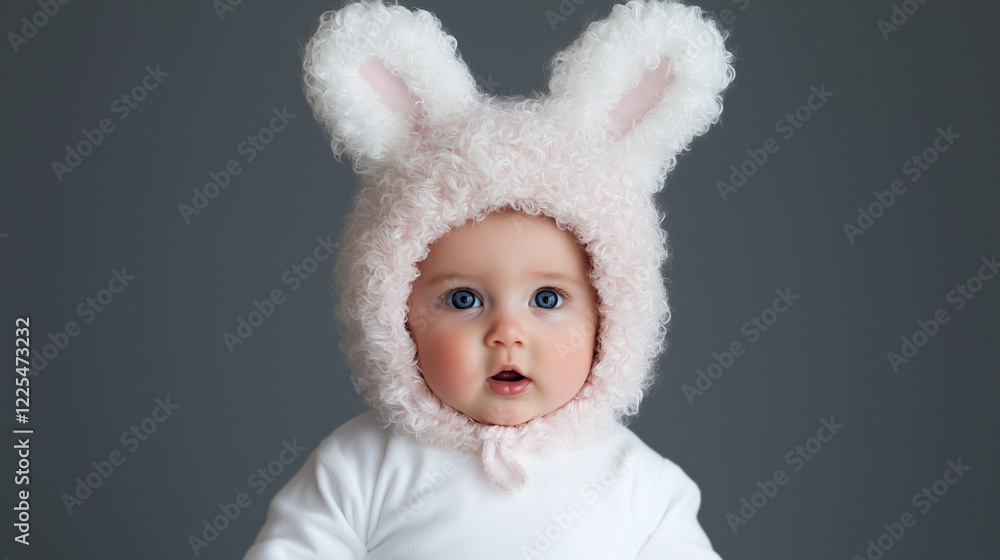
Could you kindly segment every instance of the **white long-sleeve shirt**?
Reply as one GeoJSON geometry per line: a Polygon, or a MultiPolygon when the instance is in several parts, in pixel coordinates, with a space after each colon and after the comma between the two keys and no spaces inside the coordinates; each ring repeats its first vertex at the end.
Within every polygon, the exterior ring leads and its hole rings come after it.
{"type": "Polygon", "coordinates": [[[512,559],[545,558],[583,560],[648,559],[719,560],[696,518],[701,498],[697,487],[678,466],[658,455],[625,427],[617,427],[608,437],[575,451],[544,454],[515,453],[529,478],[523,492],[511,495],[488,481],[478,455],[422,444],[383,428],[370,411],[341,426],[320,444],[304,466],[273,499],[265,524],[244,560],[382,559],[512,559]]]}

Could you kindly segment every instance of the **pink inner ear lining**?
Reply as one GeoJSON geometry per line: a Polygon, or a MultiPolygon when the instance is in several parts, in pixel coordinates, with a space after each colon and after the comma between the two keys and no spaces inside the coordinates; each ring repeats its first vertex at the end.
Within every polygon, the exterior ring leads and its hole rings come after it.
{"type": "Polygon", "coordinates": [[[669,73],[669,60],[665,57],[661,57],[656,67],[645,72],[637,85],[631,90],[625,93],[609,113],[611,133],[618,139],[623,136],[650,111],[658,105],[673,80],[674,75],[669,73]]]}
{"type": "Polygon", "coordinates": [[[393,74],[382,60],[373,57],[365,61],[359,68],[359,74],[379,95],[385,105],[411,123],[416,123],[420,114],[419,105],[420,101],[410,90],[402,78],[393,74]]]}

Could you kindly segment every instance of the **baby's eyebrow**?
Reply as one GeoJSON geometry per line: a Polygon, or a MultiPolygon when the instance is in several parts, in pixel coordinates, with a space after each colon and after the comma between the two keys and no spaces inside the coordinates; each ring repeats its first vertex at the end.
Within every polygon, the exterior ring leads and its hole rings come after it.
{"type": "Polygon", "coordinates": [[[554,272],[535,272],[531,275],[548,280],[575,284],[580,282],[580,279],[565,273],[553,271],[554,272]]]}
{"type": "Polygon", "coordinates": [[[470,283],[474,281],[475,277],[474,275],[459,273],[447,272],[443,272],[432,276],[427,277],[422,275],[418,276],[418,280],[425,284],[432,284],[434,285],[442,283],[451,284],[457,284],[470,283]]]}
{"type": "MultiPolygon", "coordinates": [[[[446,283],[463,283],[475,281],[477,275],[465,273],[444,272],[428,277],[421,277],[423,282],[431,284],[446,283]]],[[[569,274],[557,271],[533,271],[526,274],[533,278],[537,278],[544,281],[565,283],[572,284],[580,284],[581,280],[569,274]]],[[[589,285],[589,280],[585,280],[581,283],[589,285]]]]}

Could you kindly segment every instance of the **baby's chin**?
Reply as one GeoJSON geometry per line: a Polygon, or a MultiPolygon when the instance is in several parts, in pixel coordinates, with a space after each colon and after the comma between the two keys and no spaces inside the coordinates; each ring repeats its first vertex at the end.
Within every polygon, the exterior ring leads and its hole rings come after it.
{"type": "Polygon", "coordinates": [[[492,407],[472,413],[459,410],[464,414],[480,424],[512,427],[528,423],[552,411],[540,411],[526,410],[515,403],[505,403],[500,406],[492,407]]]}
{"type": "Polygon", "coordinates": [[[541,415],[519,414],[508,414],[498,413],[496,414],[473,415],[465,414],[471,419],[481,424],[490,425],[512,427],[528,423],[541,415]]]}

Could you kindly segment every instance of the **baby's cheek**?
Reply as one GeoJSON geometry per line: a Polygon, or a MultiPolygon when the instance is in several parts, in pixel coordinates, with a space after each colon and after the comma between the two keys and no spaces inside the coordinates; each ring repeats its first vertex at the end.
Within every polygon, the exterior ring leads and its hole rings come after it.
{"type": "Polygon", "coordinates": [[[426,380],[433,390],[441,396],[445,393],[454,393],[461,390],[469,375],[470,360],[465,351],[462,342],[452,333],[435,333],[430,336],[420,338],[418,344],[418,360],[426,380]]]}
{"type": "Polygon", "coordinates": [[[423,334],[427,332],[435,327],[435,322],[440,318],[441,312],[438,308],[441,307],[436,305],[414,305],[407,314],[407,325],[411,333],[415,336],[423,334]]]}
{"type": "Polygon", "coordinates": [[[560,378],[565,378],[570,382],[581,368],[586,368],[590,365],[583,363],[588,345],[592,347],[592,337],[588,337],[587,333],[579,328],[577,323],[563,325],[563,328],[555,329],[546,337],[546,348],[548,367],[552,370],[559,373],[560,378]]]}
{"type": "Polygon", "coordinates": [[[565,334],[568,341],[567,343],[572,349],[574,353],[583,355],[592,354],[596,336],[597,325],[594,317],[589,314],[580,312],[575,314],[567,323],[565,334]]]}

